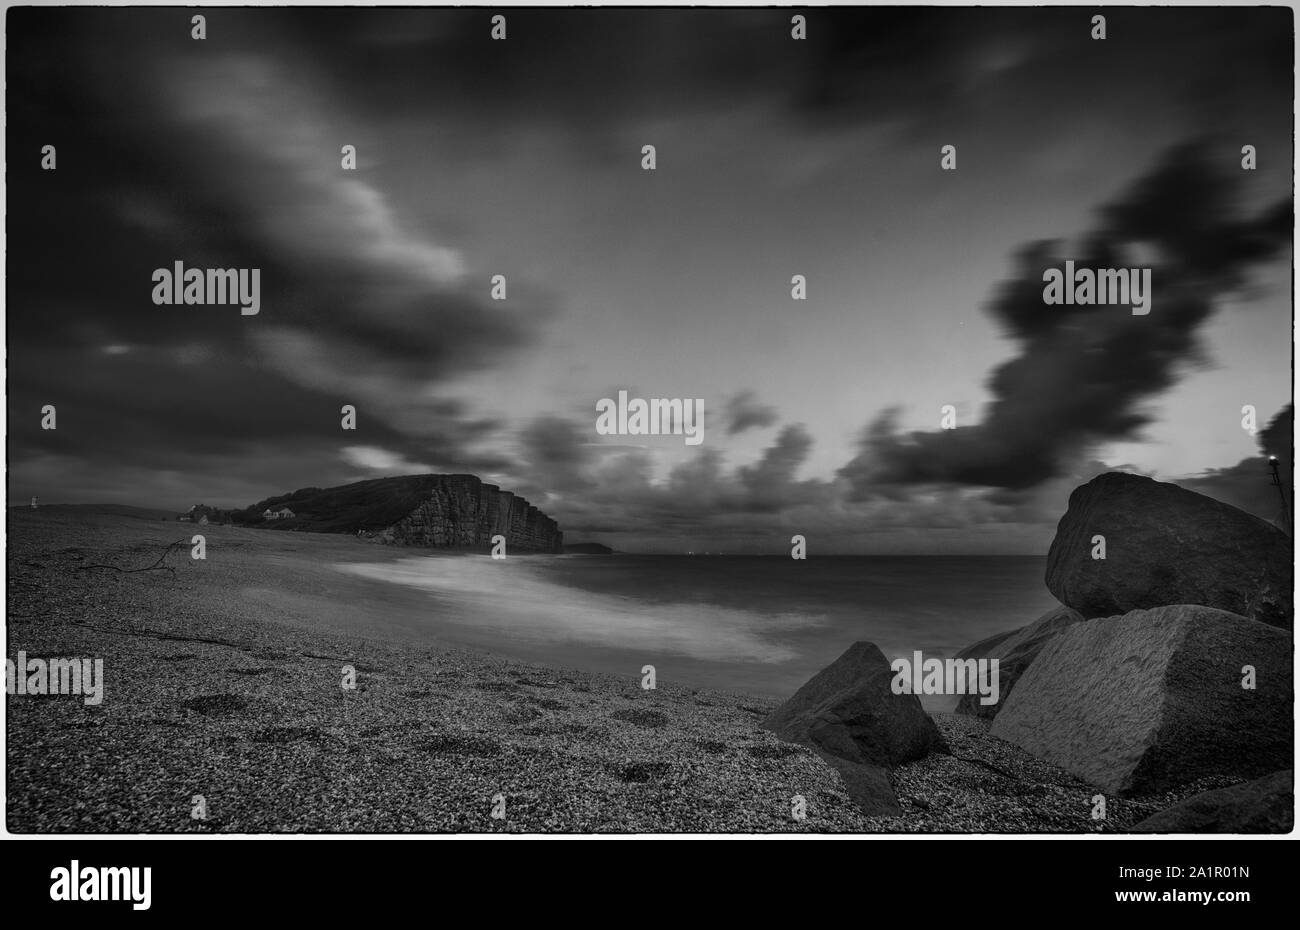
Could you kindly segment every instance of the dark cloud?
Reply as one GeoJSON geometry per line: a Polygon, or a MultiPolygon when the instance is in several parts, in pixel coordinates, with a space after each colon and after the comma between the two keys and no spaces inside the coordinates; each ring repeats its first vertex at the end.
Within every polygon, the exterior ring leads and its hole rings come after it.
{"type": "Polygon", "coordinates": [[[1243,460],[1229,467],[1209,470],[1191,477],[1174,479],[1175,483],[1230,504],[1290,530],[1287,514],[1294,511],[1294,407],[1288,403],[1257,436],[1260,454],[1243,460]],[[1273,480],[1268,456],[1277,456],[1278,474],[1288,507],[1284,508],[1283,498],[1273,480]]]}
{"type": "MultiPolygon", "coordinates": [[[[437,145],[429,165],[489,169],[554,137],[564,164],[585,181],[602,160],[634,166],[642,134],[744,117],[771,136],[724,135],[716,155],[742,184],[781,161],[765,142],[782,138],[815,160],[831,132],[857,147],[864,128],[902,128],[899,164],[934,151],[932,135],[973,119],[1004,146],[963,144],[964,173],[1024,145],[1054,171],[1067,162],[1052,146],[1100,113],[1116,95],[1180,83],[1191,114],[1249,112],[1260,126],[1290,126],[1290,11],[1115,11],[1106,44],[1086,40],[1087,10],[810,9],[808,41],[790,41],[790,10],[508,10],[509,43],[488,41],[489,9],[207,9],[209,41],[190,40],[187,10],[13,8],[7,17],[9,482],[16,496],[168,505],[249,503],[273,492],[413,470],[474,472],[525,494],[575,534],[612,533],[629,540],[743,538],[762,546],[795,530],[850,541],[893,530],[911,532],[1054,523],[1073,484],[1091,477],[1082,447],[1099,438],[1130,437],[1145,420],[1138,402],[1166,388],[1197,352],[1195,335],[1214,298],[1234,286],[1289,233],[1289,213],[1279,207],[1268,221],[1235,221],[1232,187],[1181,155],[1112,207],[1075,259],[1127,247],[1123,237],[1161,249],[1156,308],[1148,319],[1041,306],[1041,265],[1065,254],[1045,242],[1026,247],[1021,274],[991,308],[1020,352],[992,376],[995,399],[980,428],[900,435],[886,412],[840,480],[799,480],[820,424],[786,426],[754,462],[736,468],[715,444],[665,472],[655,449],[593,443],[589,422],[492,409],[453,396],[476,376],[508,375],[519,354],[549,343],[539,340],[560,309],[514,275],[508,304],[487,300],[482,255],[498,237],[472,207],[443,211],[437,170],[412,180],[424,145],[437,145]],[[234,308],[156,307],[149,300],[151,269],[179,258],[194,266],[262,268],[262,314],[242,319],[234,308]],[[338,141],[361,141],[365,171],[339,173],[338,141]],[[47,142],[59,145],[59,171],[43,173],[34,154],[47,142]],[[41,404],[57,404],[60,430],[39,430],[41,404]],[[358,430],[341,431],[339,407],[357,405],[358,430]]],[[[744,390],[724,407],[719,437],[777,425],[776,411],[744,390]]],[[[548,217],[560,239],[572,232],[544,189],[516,207],[548,217]]],[[[610,225],[581,231],[592,238],[621,233],[638,214],[613,197],[610,225]]],[[[693,217],[668,195],[662,202],[684,229],[693,217]]],[[[710,315],[711,333],[734,332],[738,321],[710,315]]],[[[556,397],[576,387],[557,374],[556,397]]],[[[708,268],[722,279],[739,265],[708,268]]]]}
{"type": "Polygon", "coordinates": [[[880,485],[939,483],[1015,488],[1029,488],[1059,473],[1063,462],[1099,441],[1134,439],[1150,417],[1141,404],[1174,384],[1185,367],[1202,359],[1198,333],[1219,299],[1241,284],[1252,266],[1278,253],[1290,241],[1290,203],[1281,203],[1252,219],[1239,220],[1238,187],[1225,164],[1235,167],[1237,156],[1198,142],[1176,148],[1119,199],[1101,209],[1099,225],[1072,251],[1052,242],[1030,243],[1018,255],[1016,276],[1002,284],[988,311],[1019,346],[1019,354],[993,371],[988,383],[994,397],[978,425],[947,430],[897,433],[891,410],[876,419],[863,436],[860,454],[840,471],[860,497],[873,494],[880,485]],[[1153,301],[1148,315],[1133,315],[1126,306],[1048,306],[1043,303],[1043,270],[1062,266],[1067,258],[1086,268],[1151,266],[1153,301]]]}
{"type": "Polygon", "coordinates": [[[748,493],[752,508],[776,510],[791,506],[796,502],[794,493],[794,476],[800,465],[805,461],[812,447],[813,439],[802,425],[791,425],[783,429],[772,446],[765,450],[761,458],[755,465],[739,469],[737,475],[738,480],[748,493]]]}
{"type": "Polygon", "coordinates": [[[522,431],[521,441],[528,480],[542,489],[553,492],[567,492],[591,487],[592,482],[585,472],[592,458],[587,434],[577,423],[560,417],[548,416],[536,419],[522,431]]]}
{"type": "MultiPolygon", "coordinates": [[[[551,119],[586,130],[715,111],[729,114],[758,102],[805,132],[883,123],[898,127],[909,140],[933,144],[937,133],[975,112],[1014,139],[1022,139],[1012,113],[989,108],[989,87],[1002,81],[1021,105],[1013,113],[1046,128],[1084,116],[1074,108],[1103,99],[1138,99],[1153,75],[1178,75],[1175,96],[1162,101],[1165,107],[1194,115],[1193,123],[1218,125],[1248,110],[1285,121],[1291,114],[1290,89],[1276,78],[1292,71],[1292,18],[1288,9],[1193,8],[1108,11],[1109,33],[1104,43],[1091,40],[1091,12],[1070,8],[1035,7],[1032,17],[1017,9],[882,6],[849,8],[535,12],[510,10],[511,36],[522,43],[507,58],[481,46],[486,13],[449,13],[434,26],[422,17],[384,29],[387,36],[405,28],[412,39],[400,53],[420,80],[392,76],[391,84],[364,82],[378,109],[452,85],[459,93],[447,105],[504,110],[521,119],[551,119]],[[790,18],[798,12],[807,18],[807,40],[792,42],[790,18]],[[539,101],[553,102],[557,91],[568,105],[539,107],[539,101]],[[473,82],[453,82],[468,71],[476,74],[473,82]],[[1248,99],[1236,91],[1251,86],[1248,99]]],[[[356,67],[366,67],[377,40],[392,54],[392,41],[354,33],[356,67]]]]}
{"type": "MultiPolygon", "coordinates": [[[[508,308],[488,299],[487,282],[454,245],[365,177],[339,171],[338,128],[356,120],[321,88],[338,76],[322,71],[271,18],[208,10],[210,42],[191,41],[187,19],[161,11],[11,10],[8,73],[10,150],[37,154],[46,143],[57,144],[58,170],[42,171],[37,156],[14,159],[9,170],[7,315],[10,480],[48,485],[36,463],[56,457],[65,475],[79,459],[88,475],[65,486],[68,496],[103,483],[88,474],[148,467],[212,477],[210,465],[243,454],[251,465],[275,458],[275,447],[297,449],[302,483],[326,483],[330,476],[367,476],[361,462],[408,462],[448,471],[502,467],[502,457],[476,451],[502,424],[435,390],[463,373],[490,370],[533,342],[551,308],[518,279],[508,308]],[[151,272],[178,259],[190,267],[260,268],[261,313],[244,318],[235,307],[153,305],[151,272]],[[57,406],[59,430],[40,430],[40,408],[57,406]],[[357,407],[357,431],[340,429],[341,405],[357,407]]],[[[248,489],[261,498],[266,488],[250,475],[248,489]]]]}
{"type": "MultiPolygon", "coordinates": [[[[598,138],[614,128],[714,112],[731,113],[757,103],[804,129],[831,129],[868,122],[901,124],[913,135],[931,136],[936,126],[953,125],[960,113],[982,106],[989,81],[1005,78],[1022,86],[1027,107],[1069,100],[1083,88],[1076,76],[1087,73],[1086,94],[1134,93],[1134,85],[1153,71],[1181,75],[1182,93],[1173,105],[1224,116],[1244,105],[1234,86],[1270,87],[1268,104],[1257,95],[1248,105],[1281,107],[1279,117],[1291,113],[1289,88],[1276,86],[1275,75],[1291,72],[1293,24],[1288,9],[1201,9],[1109,11],[1110,32],[1105,43],[1090,40],[1090,12],[1038,6],[1030,17],[1020,10],[992,8],[834,7],[803,9],[528,10],[507,9],[508,43],[488,42],[490,10],[375,10],[362,27],[344,12],[268,11],[255,28],[240,26],[240,40],[270,48],[286,32],[333,50],[338,93],[351,96],[365,112],[395,113],[432,100],[459,115],[491,112],[497,124],[546,121],[598,138]],[[807,18],[807,40],[792,42],[790,19],[797,12],[807,18]]],[[[1048,121],[1063,118],[1049,109],[1034,114],[1048,121]]]]}
{"type": "Polygon", "coordinates": [[[591,445],[579,424],[548,416],[533,423],[522,436],[525,457],[532,464],[515,476],[519,488],[536,503],[541,502],[575,537],[611,533],[651,536],[729,532],[767,533],[798,508],[831,509],[842,492],[832,483],[814,479],[798,480],[796,475],[812,448],[814,440],[803,425],[787,425],[753,464],[728,469],[722,452],[704,446],[670,470],[664,479],[656,481],[650,453],[591,445]],[[581,494],[565,493],[580,488],[581,494]]]}
{"type": "Polygon", "coordinates": [[[1258,438],[1261,450],[1265,455],[1274,456],[1279,460],[1280,469],[1289,482],[1293,480],[1294,458],[1294,404],[1288,404],[1274,416],[1265,429],[1261,430],[1258,438]]]}
{"type": "Polygon", "coordinates": [[[731,397],[727,400],[724,412],[724,419],[727,435],[734,435],[750,429],[771,426],[778,420],[775,408],[759,403],[755,391],[745,390],[731,397]]]}

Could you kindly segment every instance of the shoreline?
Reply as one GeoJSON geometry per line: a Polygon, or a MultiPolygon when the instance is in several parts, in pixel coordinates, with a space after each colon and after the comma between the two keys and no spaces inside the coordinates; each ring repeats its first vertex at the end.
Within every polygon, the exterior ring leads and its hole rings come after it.
{"type": "MultiPolygon", "coordinates": [[[[981,720],[933,714],[955,754],[931,756],[891,772],[904,816],[867,818],[851,802],[836,772],[813,754],[758,727],[778,701],[769,697],[659,682],[655,690],[641,690],[639,678],[512,660],[474,649],[404,637],[392,607],[403,597],[392,585],[334,571],[334,562],[381,562],[428,552],[356,543],[352,538],[207,526],[208,560],[196,563],[185,548],[165,561],[172,569],[128,573],[85,567],[91,564],[137,567],[153,563],[164,546],[201,528],[101,514],[10,511],[8,522],[9,655],[103,657],[106,693],[102,705],[86,706],[78,696],[9,697],[8,827],[15,833],[497,832],[640,833],[1118,832],[1172,803],[1169,797],[1112,801],[1107,821],[1090,819],[1093,788],[989,735],[981,720]],[[364,636],[328,628],[342,617],[375,621],[364,636]],[[806,799],[806,820],[790,815],[795,794],[806,799]],[[356,670],[356,690],[341,688],[345,664],[356,670]],[[505,819],[490,816],[498,794],[505,798],[505,819]],[[197,795],[205,800],[207,818],[191,817],[197,795]]],[[[1174,798],[1186,796],[1215,785],[1189,786],[1174,798]]],[[[428,611],[427,593],[410,591],[428,611]]]]}

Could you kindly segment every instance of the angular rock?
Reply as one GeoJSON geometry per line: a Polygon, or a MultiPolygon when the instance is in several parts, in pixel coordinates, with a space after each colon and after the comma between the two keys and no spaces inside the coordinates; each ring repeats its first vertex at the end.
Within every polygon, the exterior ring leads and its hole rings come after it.
{"type": "Polygon", "coordinates": [[[1156,793],[1214,774],[1254,778],[1292,765],[1292,641],[1283,630],[1216,609],[1195,605],[1175,605],[1074,624],[1052,638],[1024,673],[989,732],[1110,792],[1125,795],[1156,793]],[[1255,689],[1243,688],[1243,666],[1255,668],[1255,689]]]}
{"type": "Polygon", "coordinates": [[[811,746],[848,761],[890,766],[915,760],[945,746],[934,721],[924,711],[916,695],[892,693],[891,684],[894,674],[883,653],[871,642],[858,642],[806,683],[762,724],[785,740],[811,746]]]}
{"type": "Polygon", "coordinates": [[[1150,817],[1134,826],[1131,832],[1148,833],[1237,833],[1241,834],[1290,833],[1294,822],[1294,779],[1292,770],[1285,770],[1247,783],[1200,793],[1184,800],[1150,817]]]}
{"type": "Polygon", "coordinates": [[[889,781],[887,769],[880,766],[851,762],[818,750],[819,756],[839,773],[846,792],[862,812],[870,816],[902,816],[902,809],[889,781]]]}
{"type": "Polygon", "coordinates": [[[901,811],[888,783],[885,767],[914,760],[947,748],[934,722],[925,712],[915,694],[894,694],[890,686],[894,675],[887,659],[873,643],[858,642],[804,685],[761,724],[784,740],[811,747],[840,772],[850,794],[867,814],[897,814],[901,811]]]}
{"type": "Polygon", "coordinates": [[[960,659],[998,658],[999,701],[990,705],[982,704],[980,694],[964,694],[958,700],[954,712],[992,720],[1006,704],[1013,687],[1048,642],[1062,630],[1085,619],[1078,612],[1068,607],[1059,606],[1044,614],[1036,621],[1018,630],[988,638],[960,652],[956,657],[960,659]]]}
{"type": "Polygon", "coordinates": [[[966,659],[976,659],[990,657],[996,657],[1005,643],[1025,630],[1025,626],[996,634],[979,641],[967,647],[956,654],[955,658],[966,659]]]}
{"type": "Polygon", "coordinates": [[[1293,546],[1290,538],[1271,524],[1231,506],[1180,487],[1131,474],[1106,473],[1073,490],[1048,555],[1046,585],[1058,600],[1089,618],[1118,615],[1131,610],[1178,604],[1197,604],[1220,609],[1286,629],[1292,628],[1293,546]],[[1106,559],[1092,559],[1094,536],[1105,536],[1106,559]]]}

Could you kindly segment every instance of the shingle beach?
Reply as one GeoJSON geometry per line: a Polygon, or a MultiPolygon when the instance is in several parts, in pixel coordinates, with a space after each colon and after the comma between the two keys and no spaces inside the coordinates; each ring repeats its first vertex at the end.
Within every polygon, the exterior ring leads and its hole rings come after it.
{"type": "Polygon", "coordinates": [[[462,648],[401,641],[367,618],[430,609],[426,599],[335,570],[333,564],[410,556],[411,550],[372,545],[349,537],[205,526],[208,559],[190,558],[191,525],[98,512],[12,510],[8,517],[8,655],[100,657],[104,662],[104,700],[88,706],[79,695],[8,696],[8,827],[13,833],[358,832],[675,833],[1120,832],[1177,799],[1224,783],[1193,785],[1175,795],[1138,800],[1109,799],[1106,820],[1092,819],[1094,788],[988,735],[986,722],[942,713],[935,719],[952,751],[896,768],[891,776],[904,816],[864,817],[845,792],[836,772],[809,750],[780,741],[759,725],[777,703],[767,698],[659,683],[643,691],[640,679],[529,665],[462,648]],[[351,635],[321,629],[316,615],[331,609],[354,626],[351,635]],[[355,670],[356,689],[344,689],[345,665],[355,670]],[[798,797],[807,816],[793,816],[798,797]]]}

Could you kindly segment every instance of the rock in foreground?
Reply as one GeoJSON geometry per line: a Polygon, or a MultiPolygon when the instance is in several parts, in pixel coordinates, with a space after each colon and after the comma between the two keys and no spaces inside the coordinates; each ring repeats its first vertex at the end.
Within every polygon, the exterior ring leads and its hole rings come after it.
{"type": "Polygon", "coordinates": [[[866,813],[895,813],[898,809],[883,768],[912,761],[946,747],[933,720],[926,714],[915,694],[894,694],[890,686],[894,676],[888,661],[874,644],[860,641],[811,679],[766,719],[763,725],[783,739],[811,747],[840,772],[851,794],[866,813]]]}
{"type": "Polygon", "coordinates": [[[1159,792],[1212,774],[1254,778],[1292,764],[1292,638],[1281,630],[1222,611],[1195,605],[1178,605],[1075,624],[1054,637],[1024,674],[993,724],[991,732],[1107,791],[1129,795],[1159,792]],[[1255,689],[1243,688],[1243,666],[1255,668],[1255,689]]]}
{"type": "Polygon", "coordinates": [[[1084,620],[1082,615],[1068,607],[1058,606],[1030,624],[1018,630],[988,638],[958,653],[957,659],[997,658],[999,662],[998,670],[999,698],[997,704],[983,705],[979,694],[965,694],[960,697],[955,709],[956,713],[992,720],[1006,703],[1013,687],[1046,644],[1063,629],[1084,620]]]}
{"type": "Polygon", "coordinates": [[[1194,795],[1146,819],[1133,827],[1133,832],[1172,833],[1290,833],[1294,820],[1294,779],[1292,770],[1286,770],[1247,783],[1194,795]]]}
{"type": "Polygon", "coordinates": [[[1074,490],[1048,555],[1046,585],[1058,599],[1087,618],[1112,616],[1132,610],[1179,604],[1200,604],[1287,629],[1292,626],[1293,545],[1285,534],[1267,522],[1231,506],[1177,486],[1130,474],[1106,473],[1074,490]],[[1093,559],[1096,535],[1105,537],[1106,559],[1093,559]]]}

